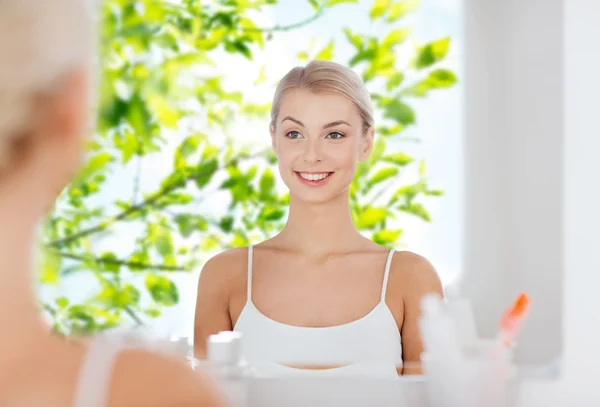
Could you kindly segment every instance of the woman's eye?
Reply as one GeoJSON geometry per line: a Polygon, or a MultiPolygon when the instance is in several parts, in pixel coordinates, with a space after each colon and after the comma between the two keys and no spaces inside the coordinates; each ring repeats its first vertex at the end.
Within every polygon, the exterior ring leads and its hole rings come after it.
{"type": "Polygon", "coordinates": [[[340,133],[336,132],[333,132],[328,134],[327,138],[334,139],[341,139],[345,137],[345,136],[340,133]]]}
{"type": "Polygon", "coordinates": [[[295,131],[292,131],[288,133],[287,132],[286,136],[291,139],[297,139],[301,137],[301,134],[299,132],[295,131]]]}

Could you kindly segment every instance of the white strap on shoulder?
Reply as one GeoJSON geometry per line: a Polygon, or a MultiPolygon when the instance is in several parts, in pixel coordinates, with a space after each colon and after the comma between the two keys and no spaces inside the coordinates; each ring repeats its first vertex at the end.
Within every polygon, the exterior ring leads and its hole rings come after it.
{"type": "Polygon", "coordinates": [[[395,249],[391,249],[388,255],[386,263],[383,282],[381,296],[381,301],[384,302],[385,300],[387,288],[390,269],[394,253],[395,253],[395,249]]]}
{"type": "Polygon", "coordinates": [[[114,365],[118,355],[125,346],[122,342],[102,336],[96,336],[89,342],[87,351],[82,364],[74,397],[73,407],[106,407],[108,398],[109,386],[111,381],[114,365]]]}

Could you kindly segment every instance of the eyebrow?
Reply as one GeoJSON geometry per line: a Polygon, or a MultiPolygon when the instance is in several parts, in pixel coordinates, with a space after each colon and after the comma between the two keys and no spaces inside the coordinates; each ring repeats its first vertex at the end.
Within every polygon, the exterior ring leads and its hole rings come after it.
{"type": "MultiPolygon", "coordinates": [[[[348,125],[346,126],[352,127],[349,123],[343,120],[338,120],[326,124],[322,127],[325,129],[337,126],[343,124],[348,125]]],[[[300,121],[290,116],[287,116],[282,119],[281,123],[282,123],[287,120],[291,121],[303,127],[305,127],[303,123],[300,121]]]]}

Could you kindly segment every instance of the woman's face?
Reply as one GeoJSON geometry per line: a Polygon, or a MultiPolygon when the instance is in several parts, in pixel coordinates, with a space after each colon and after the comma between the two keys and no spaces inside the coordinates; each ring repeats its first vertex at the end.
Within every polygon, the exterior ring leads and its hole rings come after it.
{"type": "Polygon", "coordinates": [[[279,162],[279,169],[283,180],[292,195],[304,201],[316,203],[328,201],[348,190],[353,180],[358,162],[366,160],[371,150],[373,139],[373,129],[364,134],[361,117],[355,104],[341,95],[326,93],[314,93],[305,89],[297,89],[285,94],[275,126],[271,128],[272,143],[279,162]]]}

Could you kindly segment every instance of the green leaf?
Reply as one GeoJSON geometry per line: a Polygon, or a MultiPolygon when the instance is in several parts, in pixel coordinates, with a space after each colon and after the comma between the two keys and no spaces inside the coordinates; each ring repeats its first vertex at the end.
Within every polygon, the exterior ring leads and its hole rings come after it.
{"type": "Polygon", "coordinates": [[[263,173],[260,179],[259,184],[259,191],[261,200],[266,200],[273,195],[274,190],[275,186],[275,179],[273,173],[270,169],[266,169],[263,173]]]}
{"type": "Polygon", "coordinates": [[[365,61],[369,61],[375,58],[377,54],[377,50],[370,48],[366,48],[368,49],[363,49],[359,50],[353,58],[348,63],[350,67],[354,67],[355,66],[361,62],[365,61]]]}
{"type": "Polygon", "coordinates": [[[385,208],[380,208],[368,206],[361,211],[356,214],[357,218],[355,221],[357,229],[362,230],[367,229],[371,229],[383,221],[386,217],[388,212],[385,208]]]}
{"type": "Polygon", "coordinates": [[[176,286],[172,281],[165,277],[154,274],[148,274],[145,280],[145,284],[147,289],[151,295],[152,299],[157,303],[164,306],[172,306],[177,304],[179,300],[179,294],[176,286]]]}
{"type": "Polygon", "coordinates": [[[383,16],[390,6],[391,2],[391,0],[375,0],[373,5],[370,11],[370,16],[371,20],[375,20],[380,17],[383,16]]]}
{"type": "Polygon", "coordinates": [[[60,272],[62,265],[62,257],[55,252],[48,250],[44,250],[42,253],[42,259],[41,276],[40,281],[44,284],[57,284],[59,279],[60,272]]]}
{"type": "Polygon", "coordinates": [[[328,7],[332,7],[339,4],[348,3],[358,4],[358,0],[327,0],[327,5],[328,7]]]}
{"type": "Polygon", "coordinates": [[[200,244],[200,249],[206,251],[210,251],[214,250],[219,247],[222,243],[222,241],[219,236],[211,235],[206,235],[208,236],[204,236],[200,244]]]}
{"type": "MultiPolygon", "coordinates": [[[[129,261],[129,262],[139,264],[147,264],[151,261],[150,260],[148,253],[140,250],[135,252],[130,256],[129,261]]],[[[129,266],[130,271],[142,271],[142,269],[138,267],[133,266],[129,266]]]]}
{"type": "Polygon", "coordinates": [[[421,97],[426,96],[429,91],[437,89],[442,89],[451,87],[457,83],[457,76],[451,71],[443,69],[439,69],[433,71],[424,79],[412,86],[402,92],[403,95],[407,95],[421,97]]]}
{"type": "Polygon", "coordinates": [[[386,246],[392,244],[396,243],[396,242],[400,237],[404,231],[401,229],[392,230],[386,229],[382,230],[378,231],[373,234],[372,239],[375,243],[386,246]]]}
{"type": "Polygon", "coordinates": [[[204,149],[202,153],[201,159],[204,160],[208,160],[215,159],[218,157],[219,149],[217,146],[211,145],[207,145],[204,149]]]}
{"type": "Polygon", "coordinates": [[[419,0],[406,0],[404,1],[400,1],[393,4],[390,8],[387,19],[388,22],[394,22],[408,14],[417,10],[419,5],[419,0]]]}
{"type": "Polygon", "coordinates": [[[283,209],[279,208],[268,207],[264,207],[261,211],[259,218],[263,221],[269,222],[282,220],[281,219],[285,216],[285,212],[283,209]]]}
{"type": "Polygon", "coordinates": [[[95,319],[90,313],[89,308],[82,305],[74,305],[69,308],[68,309],[66,317],[74,322],[75,328],[79,328],[82,332],[92,332],[96,328],[96,324],[95,319]]]}
{"type": "Polygon", "coordinates": [[[152,132],[150,125],[152,118],[145,102],[141,95],[137,94],[129,101],[128,116],[128,121],[137,136],[141,138],[149,138],[152,132]]]}
{"type": "Polygon", "coordinates": [[[412,30],[407,28],[401,29],[403,28],[399,28],[391,31],[383,40],[381,46],[384,48],[389,48],[401,43],[405,41],[406,39],[411,34],[412,30]]]}
{"type": "Polygon", "coordinates": [[[84,180],[89,178],[93,175],[99,172],[104,170],[108,164],[114,161],[113,155],[108,152],[101,152],[88,159],[87,163],[83,167],[78,176],[79,179],[84,180]]]}
{"type": "Polygon", "coordinates": [[[420,178],[424,178],[426,175],[426,164],[425,160],[421,160],[419,163],[419,176],[420,178]]]}
{"type": "Polygon", "coordinates": [[[161,316],[162,314],[160,310],[158,309],[148,309],[144,311],[145,314],[152,318],[157,318],[161,316]]]}
{"type": "Polygon", "coordinates": [[[181,116],[179,111],[175,109],[169,104],[165,98],[160,95],[152,95],[147,98],[148,107],[156,117],[159,122],[166,128],[175,129],[181,116]]]}
{"type": "Polygon", "coordinates": [[[183,237],[188,237],[195,231],[204,231],[208,230],[208,223],[206,219],[201,215],[189,214],[177,214],[174,219],[179,229],[179,231],[183,237]]]}
{"type": "Polygon", "coordinates": [[[400,86],[404,79],[404,74],[401,72],[397,72],[392,75],[389,78],[386,85],[386,89],[389,91],[393,90],[399,86],[400,86]]]}
{"type": "Polygon", "coordinates": [[[353,33],[351,29],[347,27],[343,27],[343,31],[347,39],[355,48],[359,49],[363,47],[363,40],[361,36],[357,34],[353,33]]]}
{"type": "Polygon", "coordinates": [[[399,123],[405,126],[407,125],[414,124],[416,120],[414,112],[411,107],[404,103],[399,100],[394,100],[384,108],[384,117],[394,120],[399,123]]]}
{"type": "Polygon", "coordinates": [[[264,64],[261,68],[259,73],[257,77],[253,83],[254,85],[258,85],[264,83],[267,79],[266,71],[266,67],[264,64]]]}
{"type": "Polygon", "coordinates": [[[69,299],[66,297],[62,296],[60,297],[55,299],[55,302],[60,309],[65,309],[67,308],[69,304],[69,299]]]}
{"type": "Polygon", "coordinates": [[[217,159],[211,159],[202,162],[197,168],[196,173],[195,182],[198,188],[201,189],[205,186],[211,181],[212,177],[218,169],[218,163],[217,159]]]}
{"type": "Polygon", "coordinates": [[[101,262],[102,269],[113,273],[119,273],[121,265],[117,263],[118,259],[116,255],[114,253],[110,252],[106,252],[101,255],[100,259],[103,260],[108,260],[105,262],[101,262]]]}
{"type": "Polygon", "coordinates": [[[273,165],[277,163],[278,161],[278,159],[276,155],[273,151],[269,151],[266,156],[266,159],[269,164],[273,165]]]}
{"type": "Polygon", "coordinates": [[[400,166],[404,166],[413,162],[414,158],[407,154],[403,153],[389,153],[382,157],[382,161],[386,162],[393,163],[400,166]]]}
{"type": "Polygon", "coordinates": [[[196,134],[186,138],[180,145],[178,149],[182,156],[186,158],[197,151],[200,144],[207,137],[202,134],[196,134]]]}
{"type": "Polygon", "coordinates": [[[248,238],[241,232],[239,231],[234,233],[234,236],[231,242],[232,247],[243,247],[248,246],[250,242],[248,238]]]}
{"type": "Polygon", "coordinates": [[[431,222],[431,218],[430,215],[423,205],[419,203],[412,202],[412,203],[405,205],[401,205],[397,208],[404,212],[411,214],[420,218],[427,222],[431,222]]]}
{"type": "MultiPolygon", "coordinates": [[[[312,6],[315,11],[320,9],[321,5],[319,1],[317,0],[308,0],[309,4],[312,6]]],[[[320,0],[323,1],[325,0],[320,0]]]]}
{"type": "Polygon", "coordinates": [[[423,193],[426,189],[425,185],[421,182],[411,185],[406,185],[401,187],[397,189],[391,198],[389,204],[391,205],[401,200],[407,205],[411,203],[419,194],[423,193]]]}
{"type": "Polygon", "coordinates": [[[157,237],[155,244],[158,252],[164,257],[172,255],[174,247],[173,246],[172,236],[166,231],[162,231],[157,237]]]}
{"type": "Polygon", "coordinates": [[[229,41],[225,43],[225,48],[228,52],[233,53],[239,53],[243,55],[248,59],[252,59],[252,53],[250,49],[247,44],[243,41],[239,40],[234,40],[236,41],[229,41]]]}
{"type": "MultiPolygon", "coordinates": [[[[373,146],[371,154],[367,163],[367,168],[361,168],[361,174],[363,170],[368,170],[374,167],[381,158],[386,149],[386,144],[385,140],[381,139],[376,140],[373,146]]],[[[366,174],[366,172],[363,173],[366,174]]]]}
{"type": "Polygon", "coordinates": [[[441,190],[428,190],[424,192],[424,195],[429,196],[441,196],[445,195],[445,191],[441,190]]]}
{"type": "Polygon", "coordinates": [[[230,216],[226,216],[220,219],[219,226],[222,231],[228,233],[232,231],[234,219],[230,216]]]}
{"type": "Polygon", "coordinates": [[[130,284],[126,284],[121,288],[111,284],[105,284],[100,294],[98,295],[97,300],[102,303],[107,305],[110,308],[122,309],[137,304],[140,298],[140,293],[135,287],[130,284]]]}
{"type": "Polygon", "coordinates": [[[382,168],[369,179],[369,186],[373,186],[377,184],[395,176],[398,174],[398,169],[393,167],[389,167],[385,168],[382,168]]]}
{"type": "Polygon", "coordinates": [[[140,144],[135,134],[129,131],[126,131],[121,142],[118,146],[121,150],[122,162],[124,164],[128,163],[131,159],[140,149],[140,144]]]}
{"type": "Polygon", "coordinates": [[[118,299],[118,304],[123,307],[134,305],[138,303],[140,298],[140,294],[139,290],[130,284],[125,284],[119,294],[118,299]]]}
{"type": "Polygon", "coordinates": [[[334,54],[334,42],[332,41],[318,53],[314,59],[317,60],[327,60],[327,61],[332,59],[334,54]]]}
{"type": "Polygon", "coordinates": [[[425,45],[419,48],[417,54],[414,64],[417,69],[422,69],[427,68],[442,60],[447,54],[449,49],[450,43],[450,38],[446,37],[432,42],[425,45]]]}

